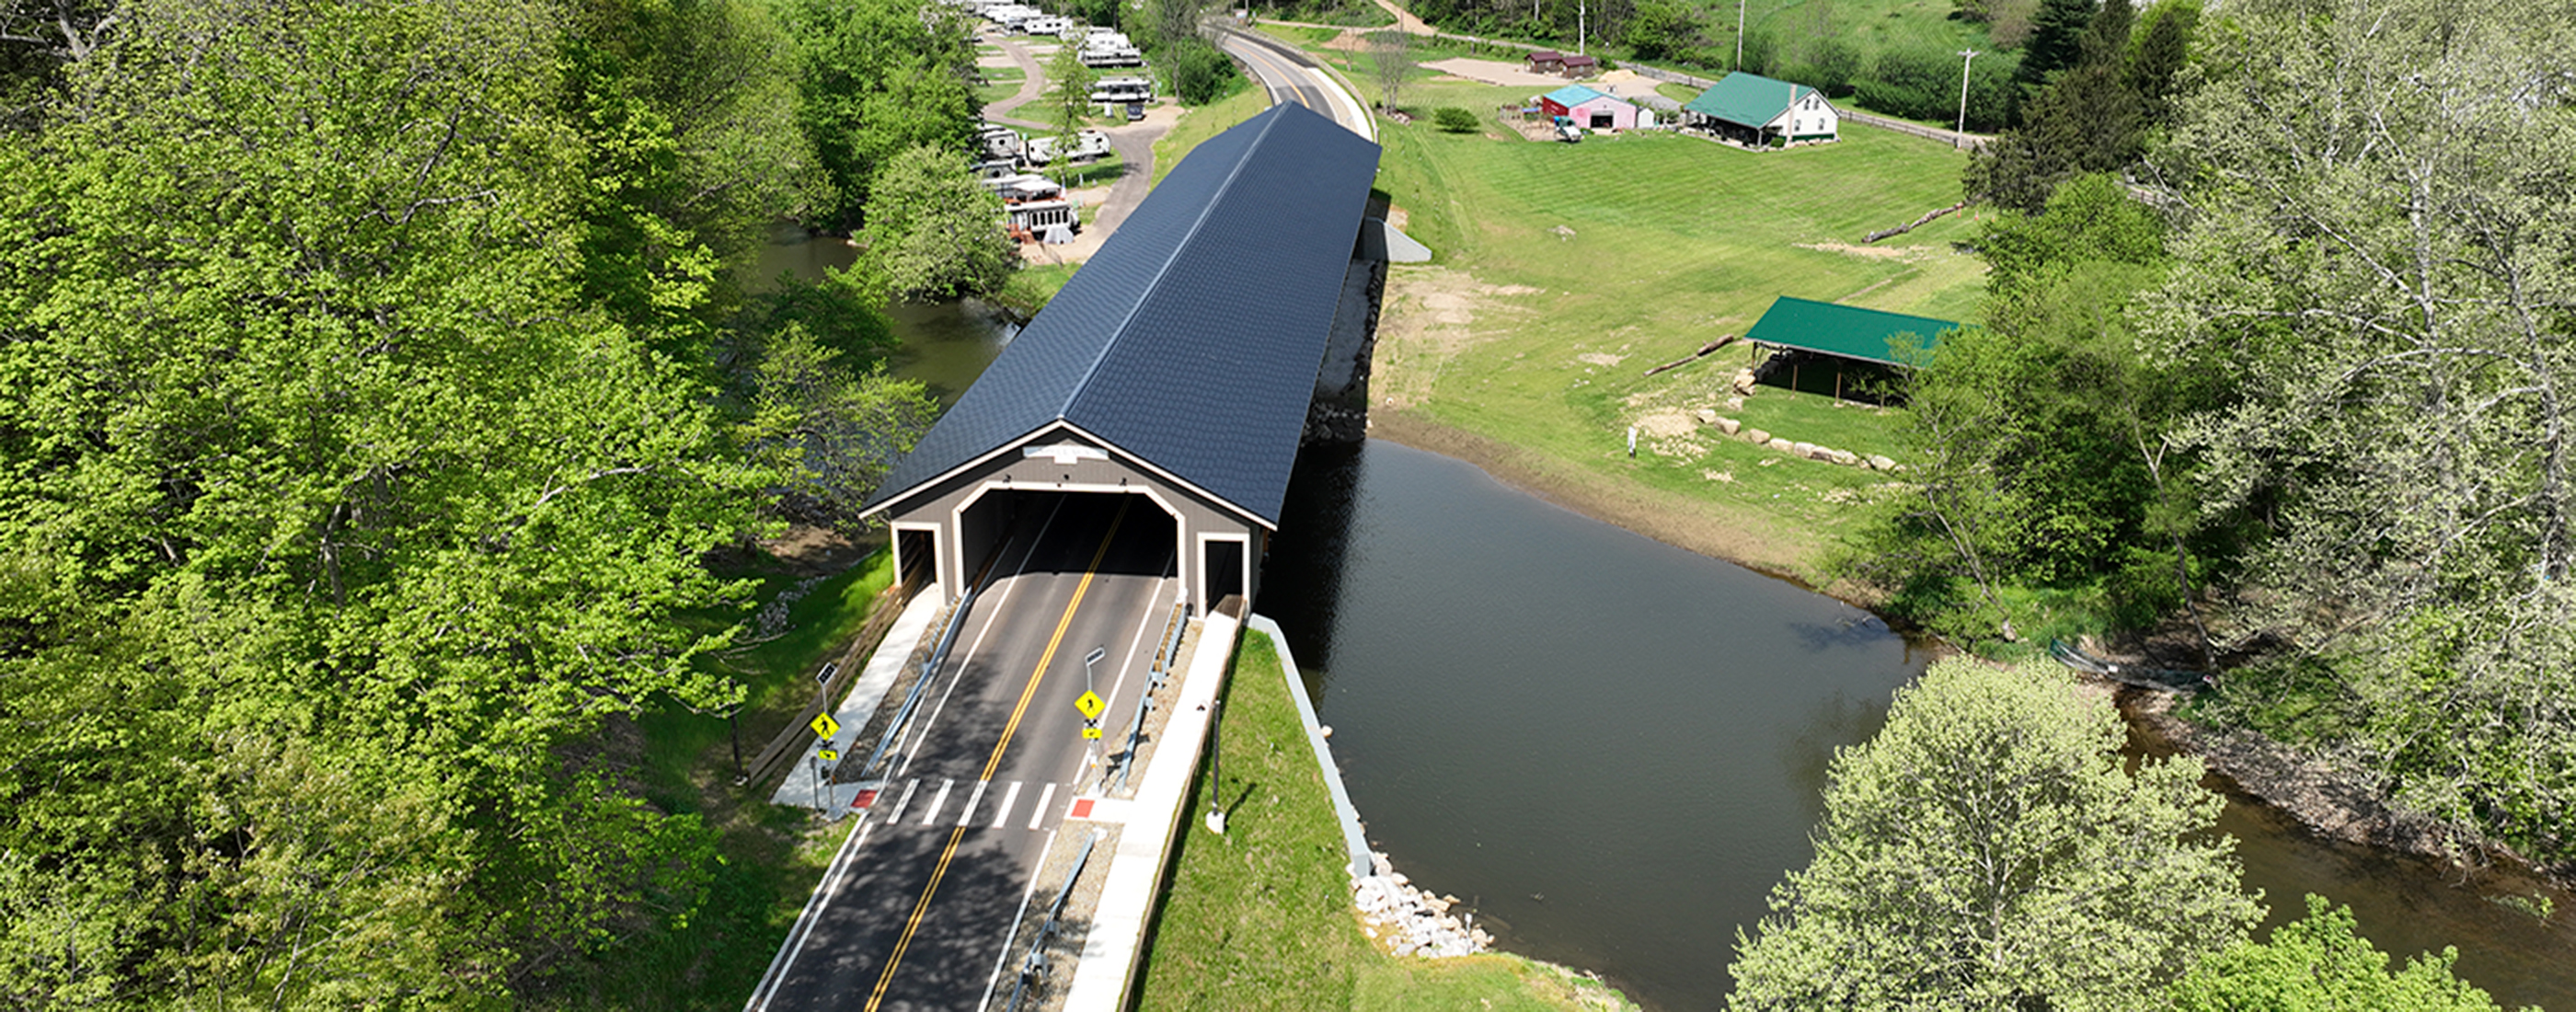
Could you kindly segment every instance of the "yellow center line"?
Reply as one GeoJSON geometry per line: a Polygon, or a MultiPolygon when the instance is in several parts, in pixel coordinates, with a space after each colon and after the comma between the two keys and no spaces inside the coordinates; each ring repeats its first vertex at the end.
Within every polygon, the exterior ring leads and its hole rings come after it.
{"type": "MultiPolygon", "coordinates": [[[[980,779],[990,781],[1026,712],[1087,591],[1092,584],[1132,501],[1122,496],[1119,508],[1059,621],[1048,644],[989,757],[980,779]]],[[[865,1006],[866,1012],[877,1011],[945,873],[959,847],[967,827],[961,825],[953,831],[888,960],[865,1006]]]]}

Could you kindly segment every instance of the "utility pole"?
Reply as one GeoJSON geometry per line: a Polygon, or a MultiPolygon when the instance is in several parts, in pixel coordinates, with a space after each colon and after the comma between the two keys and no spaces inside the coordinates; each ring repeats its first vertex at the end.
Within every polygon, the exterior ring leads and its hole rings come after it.
{"type": "Polygon", "coordinates": [[[1745,11],[1747,0],[1739,0],[1739,10],[1738,29],[1736,41],[1735,70],[1741,72],[1743,65],[1743,53],[1745,22],[1745,11]]]}
{"type": "Polygon", "coordinates": [[[1971,48],[1959,52],[1963,59],[1962,81],[1957,129],[1957,135],[1954,139],[1954,150],[1964,146],[1964,117],[1969,85],[1969,69],[1975,56],[1980,54],[1971,48]]]}
{"type": "Polygon", "coordinates": [[[1585,48],[1585,24],[1586,12],[1584,3],[1579,0],[1578,5],[1578,55],[1584,54],[1585,48]]]}

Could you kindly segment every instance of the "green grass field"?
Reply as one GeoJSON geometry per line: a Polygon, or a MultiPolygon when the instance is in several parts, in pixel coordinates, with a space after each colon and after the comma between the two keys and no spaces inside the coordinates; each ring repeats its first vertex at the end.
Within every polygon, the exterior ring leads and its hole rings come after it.
{"type": "Polygon", "coordinates": [[[1200,818],[1188,818],[1143,969],[1140,1009],[1381,1010],[1450,1009],[1544,1010],[1630,1008],[1607,988],[1562,970],[1501,953],[1439,960],[1392,956],[1364,935],[1351,903],[1346,850],[1320,773],[1267,636],[1246,633],[1224,703],[1221,788],[1202,774],[1189,803],[1192,815],[1204,811],[1212,789],[1230,805],[1227,834],[1210,834],[1200,818]]]}
{"type": "Polygon", "coordinates": [[[1448,135],[1422,124],[1381,126],[1386,152],[1380,179],[1413,236],[1435,251],[1433,267],[1397,269],[1379,355],[1379,384],[1423,418],[1545,457],[1562,481],[1620,483],[1655,492],[1653,509],[1692,501],[1708,526],[1757,535],[1730,547],[1723,538],[1693,546],[1810,575],[1818,553],[1864,520],[1867,501],[1885,495],[1886,475],[1790,458],[1700,429],[1693,435],[1643,439],[1638,460],[1624,459],[1625,427],[1671,428],[1671,415],[1708,407],[1781,436],[1902,459],[1888,413],[1839,403],[1822,382],[1803,376],[1804,394],[1765,385],[1739,411],[1724,406],[1731,369],[1748,359],[1734,350],[1648,379],[1640,373],[1724,335],[1744,333],[1777,296],[1788,295],[1963,321],[1975,318],[1982,300],[1983,263],[1951,245],[1972,236],[1975,224],[1956,215],[1876,246],[1860,246],[1865,235],[1956,202],[1963,156],[1933,142],[1855,126],[1836,144],[1754,154],[1686,136],[1646,132],[1566,144],[1525,141],[1495,118],[1498,106],[1521,98],[1517,90],[1450,80],[1412,83],[1405,105],[1469,107],[1492,123],[1482,134],[1448,135]],[[1442,325],[1433,301],[1471,318],[1461,326],[1442,325]],[[1428,315],[1435,321],[1415,332],[1403,322],[1428,315]]]}
{"type": "MultiPolygon", "coordinates": [[[[1863,247],[1864,236],[1956,202],[1964,156],[1934,141],[1852,125],[1835,144],[1756,154],[1673,133],[1641,132],[1568,144],[1525,141],[1497,111],[1527,98],[1526,91],[1415,72],[1401,98],[1406,109],[1469,108],[1487,123],[1479,134],[1446,134],[1428,124],[1381,121],[1380,179],[1408,233],[1434,250],[1432,265],[1397,267],[1390,280],[1373,388],[1381,406],[1473,438],[1441,448],[1495,467],[1474,445],[1509,447],[1516,477],[1617,521],[1704,551],[1817,579],[1825,555],[1894,491],[1890,475],[1799,459],[1674,421],[1708,408],[1787,438],[1903,460],[1894,413],[1835,399],[1829,378],[1800,376],[1801,392],[1766,384],[1739,409],[1727,407],[1728,381],[1748,352],[1733,349],[1649,379],[1642,371],[1751,326],[1783,294],[1968,322],[1982,312],[1984,264],[1959,248],[1979,227],[1972,215],[1951,215],[1898,238],[1863,247]],[[1624,455],[1625,429],[1645,427],[1635,462],[1624,455]]],[[[1158,172],[1199,142],[1265,107],[1256,94],[1191,113],[1157,149],[1158,172]]],[[[1380,100],[1367,54],[1324,52],[1369,100],[1380,100]]]]}
{"type": "Polygon", "coordinates": [[[980,67],[983,82],[977,88],[977,99],[980,106],[986,106],[1015,95],[1025,79],[1025,73],[1017,66],[980,67]]]}

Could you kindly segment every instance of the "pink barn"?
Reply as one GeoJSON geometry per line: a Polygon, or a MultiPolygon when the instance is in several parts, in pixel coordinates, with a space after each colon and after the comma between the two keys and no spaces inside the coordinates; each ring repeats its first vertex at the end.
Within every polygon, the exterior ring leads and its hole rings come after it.
{"type": "Polygon", "coordinates": [[[1581,85],[1570,85],[1542,96],[1539,104],[1548,115],[1567,117],[1575,126],[1593,129],[1628,130],[1638,127],[1638,111],[1636,106],[1621,99],[1581,85]]]}

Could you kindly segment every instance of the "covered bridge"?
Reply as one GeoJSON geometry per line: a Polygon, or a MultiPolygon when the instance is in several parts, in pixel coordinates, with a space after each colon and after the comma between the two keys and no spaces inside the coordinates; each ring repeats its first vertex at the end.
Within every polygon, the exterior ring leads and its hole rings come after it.
{"type": "Polygon", "coordinates": [[[1178,570],[1194,607],[1203,610],[1226,595],[1252,593],[1268,535],[1276,529],[1330,333],[1351,272],[1378,156],[1377,146],[1296,103],[1282,103],[1202,144],[1168,176],[892,471],[862,512],[890,520],[899,570],[925,563],[951,600],[1004,540],[1021,514],[1068,496],[1133,496],[1128,522],[1167,525],[1178,570]]]}

